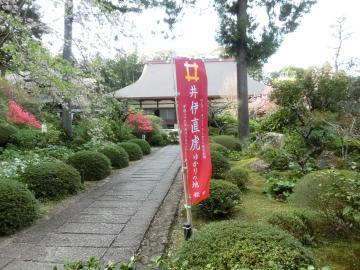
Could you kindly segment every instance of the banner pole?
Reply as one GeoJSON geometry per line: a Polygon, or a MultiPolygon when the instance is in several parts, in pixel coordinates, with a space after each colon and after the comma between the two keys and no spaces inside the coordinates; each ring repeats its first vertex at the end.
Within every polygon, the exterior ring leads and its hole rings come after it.
{"type": "Polygon", "coordinates": [[[182,132],[179,127],[179,117],[178,104],[177,100],[178,98],[178,94],[176,81],[175,62],[173,57],[172,60],[171,67],[172,65],[173,84],[175,103],[176,113],[176,117],[178,126],[179,134],[179,140],[181,152],[182,166],[182,176],[184,192],[184,206],[186,210],[186,212],[187,222],[183,224],[184,236],[185,240],[189,240],[191,238],[192,234],[192,216],[190,198],[187,175],[188,173],[187,169],[187,165],[184,159],[184,154],[182,150],[182,145],[181,132],[182,132]]]}

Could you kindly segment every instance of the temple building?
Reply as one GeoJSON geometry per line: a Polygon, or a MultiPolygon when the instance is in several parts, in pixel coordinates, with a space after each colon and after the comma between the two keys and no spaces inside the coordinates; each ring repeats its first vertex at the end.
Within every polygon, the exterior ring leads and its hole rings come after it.
{"type": "MultiPolygon", "coordinates": [[[[176,123],[175,96],[175,88],[174,65],[169,62],[161,61],[153,61],[145,64],[141,77],[134,83],[112,93],[115,98],[122,99],[127,99],[130,105],[143,110],[146,115],[152,114],[162,118],[168,128],[173,128],[176,123]]],[[[226,100],[236,100],[236,62],[232,59],[209,59],[204,61],[207,74],[208,84],[208,99],[213,103],[219,102],[220,103],[226,100]]],[[[265,89],[265,85],[248,77],[248,90],[249,96],[259,95],[265,89]]]]}

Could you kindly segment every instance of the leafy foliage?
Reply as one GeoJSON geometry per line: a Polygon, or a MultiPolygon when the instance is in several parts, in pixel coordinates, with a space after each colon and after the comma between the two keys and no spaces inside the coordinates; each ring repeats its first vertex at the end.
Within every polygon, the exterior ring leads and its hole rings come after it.
{"type": "Polygon", "coordinates": [[[212,180],[210,183],[210,197],[207,199],[200,202],[198,206],[200,214],[209,219],[219,219],[228,217],[235,213],[235,207],[240,200],[240,192],[239,188],[235,185],[226,181],[220,180],[212,180]]]}
{"type": "Polygon", "coordinates": [[[213,152],[215,151],[221,153],[224,157],[228,157],[229,155],[229,149],[228,149],[224,146],[220,144],[216,143],[210,143],[210,151],[213,152]]]}
{"type": "Polygon", "coordinates": [[[147,155],[151,153],[151,148],[150,144],[146,141],[141,139],[132,139],[128,141],[134,143],[135,143],[140,146],[141,149],[144,155],[147,155]]]}
{"type": "Polygon", "coordinates": [[[18,132],[18,129],[15,127],[9,124],[5,123],[0,123],[0,146],[4,146],[9,142],[10,142],[12,136],[18,132]]]}
{"type": "Polygon", "coordinates": [[[248,183],[249,179],[249,174],[247,170],[238,167],[236,168],[237,167],[233,168],[226,174],[225,179],[225,180],[230,182],[236,185],[242,191],[246,189],[246,184],[248,183]]]}
{"type": "Polygon", "coordinates": [[[0,182],[0,234],[3,235],[11,234],[18,230],[31,224],[32,224],[39,214],[39,205],[33,194],[22,184],[16,181],[12,180],[5,180],[1,179],[0,182]]]}
{"type": "Polygon", "coordinates": [[[311,245],[314,241],[314,229],[311,222],[310,217],[303,211],[295,210],[297,211],[285,212],[280,212],[272,214],[268,219],[269,223],[286,231],[296,238],[302,243],[306,245],[311,245]]]}
{"type": "Polygon", "coordinates": [[[135,134],[138,135],[151,132],[153,129],[151,123],[151,122],[148,116],[146,116],[139,112],[140,113],[131,113],[127,116],[126,121],[127,125],[132,129],[133,129],[135,134]]]}
{"type": "Polygon", "coordinates": [[[44,133],[41,133],[41,131],[37,129],[33,128],[23,128],[18,130],[18,132],[11,137],[11,142],[20,148],[25,149],[30,149],[38,147],[46,147],[47,145],[47,141],[44,133]]]}
{"type": "Polygon", "coordinates": [[[108,157],[111,162],[111,165],[116,168],[123,168],[128,166],[129,164],[129,156],[125,150],[123,148],[116,145],[106,145],[97,151],[101,153],[108,157]]]}
{"type": "Polygon", "coordinates": [[[241,151],[242,148],[241,145],[240,141],[234,137],[229,135],[218,135],[220,136],[216,136],[212,137],[213,142],[220,144],[224,146],[230,150],[241,151]]]}
{"type": "Polygon", "coordinates": [[[260,154],[260,155],[264,160],[270,164],[271,169],[276,170],[285,170],[289,168],[289,159],[285,152],[283,150],[272,148],[268,148],[263,150],[260,154]]]}
{"type": "Polygon", "coordinates": [[[140,160],[143,156],[143,154],[141,148],[138,144],[131,142],[125,142],[117,144],[122,147],[127,152],[129,156],[129,160],[132,161],[140,160]]]}
{"type": "Polygon", "coordinates": [[[152,135],[149,141],[150,145],[155,146],[162,146],[166,143],[165,142],[163,138],[160,134],[154,134],[156,135],[152,135]]]}
{"type": "Polygon", "coordinates": [[[360,178],[357,172],[342,170],[325,170],[311,173],[306,175],[301,179],[298,182],[294,189],[294,193],[291,197],[292,201],[299,206],[308,207],[321,211],[334,224],[337,231],[345,231],[351,228],[359,228],[360,222],[360,215],[359,211],[360,207],[360,178]]]}
{"type": "Polygon", "coordinates": [[[108,176],[111,172],[110,167],[111,163],[109,159],[104,155],[100,153],[92,151],[88,151],[84,150],[85,151],[80,151],[76,153],[68,158],[67,163],[71,165],[78,170],[81,176],[82,180],[87,181],[95,181],[100,180],[108,176]]]}
{"type": "Polygon", "coordinates": [[[264,192],[267,193],[273,198],[280,201],[286,201],[287,199],[292,193],[295,186],[295,182],[294,179],[288,176],[281,175],[279,172],[274,171],[266,175],[267,181],[267,186],[264,192]]]}
{"type": "Polygon", "coordinates": [[[243,269],[262,269],[260,270],[275,269],[294,270],[311,264],[316,265],[312,253],[302,246],[300,242],[287,233],[268,225],[252,224],[245,223],[238,221],[223,221],[221,222],[216,222],[206,225],[191,239],[185,243],[177,254],[178,258],[178,265],[189,265],[194,270],[202,270],[207,268],[220,270],[243,269]]]}
{"type": "Polygon", "coordinates": [[[212,172],[212,177],[216,179],[219,179],[224,178],[225,175],[228,170],[230,170],[230,164],[227,158],[222,155],[221,153],[214,151],[211,152],[212,172]]]}
{"type": "Polygon", "coordinates": [[[51,162],[45,162],[35,165],[26,168],[25,172],[22,176],[24,183],[26,183],[29,189],[34,192],[36,198],[43,199],[48,199],[53,200],[60,199],[68,195],[72,195],[77,193],[81,186],[81,178],[79,173],[76,169],[69,165],[61,161],[55,161],[51,162]]]}

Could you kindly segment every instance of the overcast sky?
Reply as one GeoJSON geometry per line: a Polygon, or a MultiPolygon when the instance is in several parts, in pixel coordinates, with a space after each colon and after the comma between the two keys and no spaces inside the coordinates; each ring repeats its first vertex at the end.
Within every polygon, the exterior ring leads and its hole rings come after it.
{"type": "MultiPolygon", "coordinates": [[[[156,10],[148,11],[140,15],[129,15],[119,20],[119,24],[124,26],[110,26],[106,24],[100,27],[98,23],[76,24],[73,35],[79,39],[75,44],[75,51],[78,56],[81,50],[85,56],[99,52],[106,57],[112,57],[115,53],[115,47],[130,52],[137,50],[140,54],[149,55],[159,51],[174,50],[178,56],[214,56],[218,46],[215,38],[219,23],[217,15],[208,4],[212,1],[204,0],[198,0],[197,9],[186,9],[184,15],[176,26],[173,33],[175,39],[165,39],[161,31],[167,28],[162,24],[157,22],[162,20],[162,13],[156,10]],[[123,37],[120,32],[124,29],[127,37],[123,37]],[[114,37],[118,36],[117,42],[114,37]]],[[[351,38],[344,43],[343,52],[343,59],[345,60],[351,57],[360,57],[360,21],[359,16],[360,0],[318,0],[317,4],[312,8],[311,12],[303,17],[300,25],[295,32],[287,35],[280,49],[269,60],[265,67],[266,72],[275,71],[285,66],[292,65],[302,67],[315,66],[322,66],[326,61],[333,63],[334,52],[333,48],[337,43],[333,36],[334,30],[331,26],[335,24],[338,17],[346,16],[345,28],[346,32],[352,33],[351,38]]],[[[44,38],[45,45],[54,53],[60,52],[62,43],[63,19],[63,9],[61,5],[54,8],[50,0],[38,0],[42,8],[45,23],[49,24],[53,29],[52,33],[44,38]]]]}

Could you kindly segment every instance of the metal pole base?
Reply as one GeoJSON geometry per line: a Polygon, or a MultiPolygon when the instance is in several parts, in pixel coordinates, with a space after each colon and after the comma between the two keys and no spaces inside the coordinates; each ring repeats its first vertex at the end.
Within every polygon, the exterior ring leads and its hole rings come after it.
{"type": "Polygon", "coordinates": [[[191,224],[185,223],[183,226],[184,232],[184,236],[186,241],[190,239],[192,235],[192,228],[191,224]]]}

